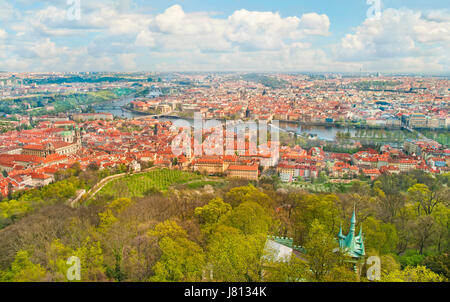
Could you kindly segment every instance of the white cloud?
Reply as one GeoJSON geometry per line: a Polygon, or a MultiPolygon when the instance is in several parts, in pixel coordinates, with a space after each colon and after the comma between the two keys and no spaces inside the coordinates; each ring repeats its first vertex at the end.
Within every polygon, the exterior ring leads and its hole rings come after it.
{"type": "Polygon", "coordinates": [[[71,21],[67,19],[67,5],[65,0],[49,0],[38,8],[19,12],[11,5],[0,6],[0,16],[9,15],[9,23],[0,23],[0,50],[2,58],[8,58],[9,64],[0,59],[0,69],[19,70],[54,70],[58,71],[85,70],[153,70],[159,68],[167,70],[202,70],[307,71],[357,71],[363,64],[365,70],[383,71],[390,70],[396,71],[449,70],[449,61],[446,52],[450,45],[450,15],[447,11],[437,10],[424,12],[390,9],[383,10],[380,20],[368,19],[342,38],[338,45],[316,46],[313,37],[328,36],[332,25],[327,15],[311,12],[300,15],[282,16],[279,12],[238,10],[225,17],[219,17],[210,12],[187,12],[179,5],[174,5],[159,13],[148,13],[135,7],[133,2],[126,0],[116,2],[108,0],[82,2],[81,21],[71,21]],[[332,49],[331,54],[326,52],[327,47],[332,49]]]}
{"type": "Polygon", "coordinates": [[[432,11],[428,11],[423,14],[423,17],[425,20],[439,22],[446,22],[450,21],[450,14],[448,10],[430,10],[432,11]]]}
{"type": "Polygon", "coordinates": [[[211,70],[215,67],[225,69],[262,68],[261,59],[269,60],[264,67],[271,70],[270,66],[297,66],[304,61],[299,61],[295,64],[278,63],[274,64],[282,53],[285,61],[290,53],[308,51],[311,45],[300,42],[307,36],[328,34],[330,22],[327,16],[314,13],[305,14],[299,17],[295,16],[282,17],[279,13],[238,10],[226,18],[215,17],[212,13],[202,12],[186,13],[180,5],[173,5],[161,13],[152,15],[130,10],[127,1],[118,4],[99,2],[83,4],[80,21],[71,21],[67,19],[67,7],[61,1],[51,1],[48,5],[36,10],[24,11],[23,17],[11,23],[10,27],[15,37],[9,53],[12,58],[17,56],[33,60],[35,67],[41,69],[71,67],[78,69],[86,65],[82,62],[91,62],[94,68],[102,66],[96,60],[109,57],[108,68],[117,68],[123,70],[134,70],[140,61],[139,67],[155,68],[157,58],[167,61],[164,66],[171,66],[211,70]],[[75,46],[63,46],[69,37],[75,41],[75,46]],[[154,58],[151,64],[141,55],[146,52],[146,57],[154,58]],[[83,42],[83,37],[94,36],[83,42]]]}
{"type": "Polygon", "coordinates": [[[20,15],[8,1],[1,1],[0,4],[0,21],[9,21],[15,18],[19,18],[21,16],[20,15]]]}
{"type": "Polygon", "coordinates": [[[151,47],[155,46],[155,40],[151,32],[147,30],[143,30],[141,31],[140,31],[136,38],[135,44],[137,45],[135,46],[151,47]]]}
{"type": "Polygon", "coordinates": [[[282,45],[291,41],[299,40],[307,35],[327,35],[329,26],[329,18],[325,15],[319,15],[316,13],[310,13],[302,15],[300,19],[296,16],[283,18],[277,13],[267,12],[252,12],[244,9],[235,12],[228,18],[226,34],[226,38],[240,46],[243,49],[280,49],[282,45]]]}
{"type": "Polygon", "coordinates": [[[123,70],[130,71],[137,71],[137,66],[135,61],[136,57],[136,54],[132,53],[125,53],[119,55],[119,60],[123,70]]]}
{"type": "MultiPolygon", "coordinates": [[[[328,16],[315,13],[305,14],[299,18],[295,16],[281,17],[279,13],[268,12],[250,11],[243,9],[236,11],[227,18],[214,18],[211,14],[203,13],[186,13],[179,4],[168,8],[162,13],[157,15],[151,20],[149,29],[153,34],[153,39],[156,39],[156,48],[166,50],[173,50],[190,49],[194,51],[199,50],[203,52],[226,52],[238,49],[242,51],[269,50],[280,50],[284,45],[300,40],[308,35],[326,35],[330,24],[328,16]]],[[[144,44],[142,39],[149,36],[149,33],[140,33],[136,44],[144,44]]]]}
{"type": "Polygon", "coordinates": [[[402,10],[388,9],[383,11],[379,19],[366,19],[362,25],[358,26],[355,33],[346,35],[341,41],[340,45],[336,49],[339,57],[344,59],[369,60],[374,60],[389,57],[400,57],[409,56],[426,55],[426,51],[422,44],[445,42],[450,41],[450,21],[432,21],[428,20],[419,12],[415,12],[408,10],[402,10]]]}
{"type": "Polygon", "coordinates": [[[386,9],[381,14],[379,19],[367,19],[351,34],[347,34],[341,41],[339,45],[335,45],[333,49],[337,60],[345,62],[359,62],[363,65],[365,70],[380,71],[398,71],[421,72],[448,71],[448,54],[444,49],[450,47],[450,15],[444,11],[435,11],[427,13],[403,9],[386,9]]]}
{"type": "Polygon", "coordinates": [[[8,34],[7,33],[6,31],[0,28],[0,39],[2,39],[6,38],[8,34]]]}
{"type": "Polygon", "coordinates": [[[30,50],[35,53],[38,57],[42,59],[49,58],[54,58],[61,54],[62,53],[62,49],[58,49],[55,44],[54,42],[50,41],[50,39],[48,38],[44,40],[45,41],[35,43],[35,44],[30,47],[30,50]]]}
{"type": "Polygon", "coordinates": [[[309,13],[302,15],[302,16],[300,20],[300,25],[303,30],[304,34],[311,35],[321,35],[325,36],[328,35],[328,31],[330,24],[330,22],[328,16],[324,14],[318,15],[320,14],[314,13],[309,13]]]}
{"type": "Polygon", "coordinates": [[[28,70],[32,66],[32,62],[30,60],[26,60],[21,58],[5,58],[7,59],[2,59],[0,62],[0,70],[28,70]]]}
{"type": "Polygon", "coordinates": [[[295,17],[288,17],[283,19],[278,13],[266,12],[253,12],[243,9],[233,13],[228,19],[227,25],[226,36],[227,39],[235,43],[244,49],[248,49],[252,50],[257,49],[275,49],[279,48],[283,45],[283,41],[295,32],[298,31],[298,27],[300,22],[299,18],[295,17]]]}

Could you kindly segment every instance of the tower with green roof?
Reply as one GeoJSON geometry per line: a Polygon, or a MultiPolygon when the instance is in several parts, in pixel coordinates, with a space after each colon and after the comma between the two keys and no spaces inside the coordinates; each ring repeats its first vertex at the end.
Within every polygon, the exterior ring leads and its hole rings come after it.
{"type": "Polygon", "coordinates": [[[357,259],[361,258],[365,255],[364,240],[363,241],[362,226],[360,225],[359,235],[356,235],[356,220],[355,209],[354,209],[351,220],[350,229],[348,234],[345,237],[342,232],[342,225],[338,235],[339,245],[340,249],[344,251],[348,255],[352,257],[357,259]]]}

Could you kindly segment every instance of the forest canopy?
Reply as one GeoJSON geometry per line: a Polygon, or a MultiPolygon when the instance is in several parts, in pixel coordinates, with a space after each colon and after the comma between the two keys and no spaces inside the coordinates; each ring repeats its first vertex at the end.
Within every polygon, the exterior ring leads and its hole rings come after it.
{"type": "Polygon", "coordinates": [[[277,188],[277,183],[266,180],[261,184],[238,180],[228,180],[221,186],[175,186],[163,192],[151,190],[143,195],[113,197],[106,195],[93,203],[74,208],[62,201],[73,194],[77,187],[84,186],[90,176],[84,175],[82,183],[74,181],[77,177],[71,174],[49,187],[25,194],[14,200],[0,201],[2,213],[8,213],[7,208],[11,202],[21,202],[26,209],[26,200],[49,200],[40,206],[10,221],[0,232],[0,281],[66,281],[67,258],[76,255],[81,261],[81,281],[231,281],[249,282],[262,281],[366,281],[364,265],[357,276],[345,253],[335,250],[338,246],[337,235],[341,226],[345,235],[349,231],[350,219],[355,209],[358,227],[362,228],[367,257],[373,255],[381,258],[381,281],[448,281],[449,275],[449,175],[432,176],[421,172],[382,176],[370,183],[354,183],[346,192],[312,193],[298,189],[277,188]],[[267,255],[265,247],[269,235],[290,238],[295,246],[302,247],[303,253],[294,253],[288,261],[263,261],[267,255]]]}

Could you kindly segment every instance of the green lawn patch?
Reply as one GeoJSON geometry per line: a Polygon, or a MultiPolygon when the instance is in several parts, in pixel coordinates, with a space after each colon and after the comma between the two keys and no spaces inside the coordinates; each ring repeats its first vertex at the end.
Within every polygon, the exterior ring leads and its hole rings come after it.
{"type": "Polygon", "coordinates": [[[156,169],[158,170],[153,170],[146,173],[130,175],[113,181],[104,186],[97,194],[100,197],[106,195],[114,198],[123,197],[144,197],[147,193],[159,191],[163,192],[167,191],[170,186],[184,183],[201,178],[201,176],[193,173],[175,170],[163,169],[156,169]]]}

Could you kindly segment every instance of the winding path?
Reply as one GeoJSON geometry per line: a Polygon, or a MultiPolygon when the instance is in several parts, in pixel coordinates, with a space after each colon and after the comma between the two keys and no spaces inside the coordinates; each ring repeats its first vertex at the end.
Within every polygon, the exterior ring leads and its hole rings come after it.
{"type": "MultiPolygon", "coordinates": [[[[105,178],[104,178],[96,184],[89,190],[83,194],[80,195],[70,202],[70,206],[72,207],[76,207],[78,202],[78,201],[82,199],[82,197],[86,197],[85,201],[87,201],[94,197],[103,187],[112,181],[123,177],[128,175],[132,175],[128,172],[124,172],[126,173],[122,173],[109,176],[105,178]]],[[[158,167],[152,167],[143,170],[139,172],[132,174],[134,175],[146,173],[157,168],[158,167]]]]}
{"type": "MultiPolygon", "coordinates": [[[[84,202],[85,202],[91,199],[106,185],[112,181],[116,180],[128,175],[137,175],[146,173],[155,169],[159,169],[161,167],[157,167],[153,166],[155,167],[148,168],[136,173],[131,174],[127,172],[113,175],[107,177],[103,179],[96,184],[89,190],[87,192],[83,190],[78,192],[76,197],[68,202],[70,206],[74,208],[74,207],[78,206],[79,201],[84,197],[84,202]]],[[[218,182],[224,180],[218,179],[213,179],[206,177],[202,179],[195,179],[182,184],[188,184],[200,181],[200,180],[205,181],[218,182]]]]}

